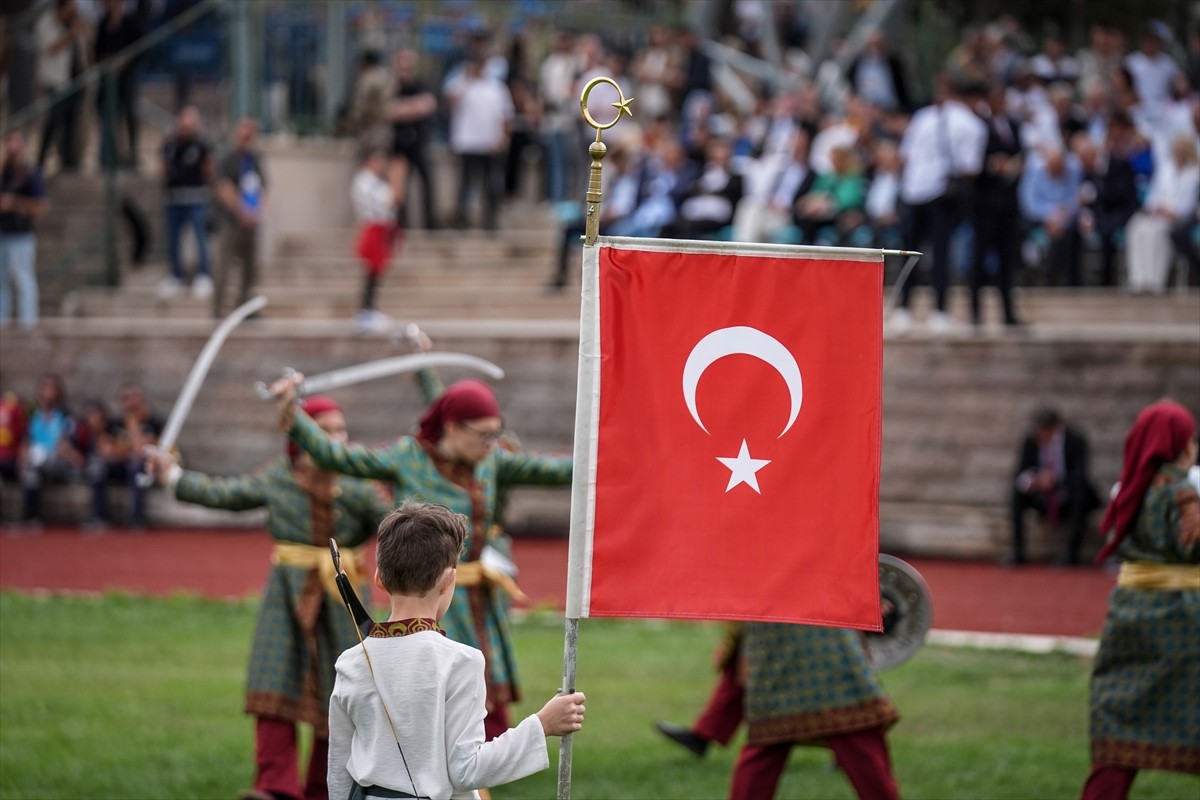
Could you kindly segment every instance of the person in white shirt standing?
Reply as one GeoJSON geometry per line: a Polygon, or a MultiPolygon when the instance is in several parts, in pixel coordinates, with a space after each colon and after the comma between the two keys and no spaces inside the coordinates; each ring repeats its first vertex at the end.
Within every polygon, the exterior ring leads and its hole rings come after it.
{"type": "Polygon", "coordinates": [[[1124,60],[1124,64],[1133,78],[1134,87],[1143,107],[1154,121],[1171,98],[1171,86],[1174,78],[1179,69],[1174,60],[1163,51],[1163,43],[1161,35],[1151,26],[1143,34],[1139,51],[1127,55],[1124,60]]]}
{"type": "Polygon", "coordinates": [[[75,172],[79,165],[79,148],[77,140],[77,126],[78,110],[81,94],[78,89],[64,91],[71,80],[87,68],[86,23],[73,0],[55,0],[53,6],[45,10],[37,20],[35,34],[38,49],[37,70],[39,88],[44,94],[54,96],[56,101],[47,112],[43,127],[37,162],[38,169],[42,172],[50,146],[56,139],[61,171],[75,172]]]}
{"type": "MultiPolygon", "coordinates": [[[[936,308],[928,321],[932,330],[943,331],[953,324],[946,313],[949,279],[949,242],[953,230],[970,212],[973,200],[973,184],[982,167],[987,138],[987,126],[959,95],[975,98],[980,87],[963,86],[960,94],[943,75],[936,82],[939,101],[921,109],[914,114],[900,146],[904,165],[900,186],[904,244],[913,249],[922,249],[927,239],[930,245],[932,283],[936,297],[936,308]]],[[[910,326],[909,304],[916,277],[914,272],[901,288],[899,307],[893,314],[890,326],[898,332],[910,326]]]]}
{"type": "Polygon", "coordinates": [[[479,798],[476,790],[517,780],[550,766],[546,738],[581,731],[585,712],[583,692],[554,696],[542,709],[491,741],[484,742],[485,692],[483,655],[479,650],[448,639],[439,625],[453,598],[460,552],[467,534],[464,517],[440,505],[408,502],[385,517],[378,529],[375,583],[390,596],[391,614],[385,623],[374,623],[363,645],[346,650],[337,661],[335,683],[329,709],[329,797],[355,800],[376,797],[479,798]]]}
{"type": "Polygon", "coordinates": [[[378,285],[390,262],[394,242],[403,235],[396,222],[396,207],[402,200],[407,177],[407,163],[401,156],[390,170],[386,151],[380,147],[369,150],[362,167],[354,177],[351,188],[351,199],[359,225],[356,252],[362,262],[365,273],[363,297],[356,319],[358,330],[364,332],[385,328],[390,320],[375,308],[378,285]]]}
{"type": "Polygon", "coordinates": [[[1142,210],[1134,215],[1126,225],[1126,259],[1129,288],[1135,292],[1161,292],[1165,290],[1172,257],[1171,230],[1194,217],[1200,186],[1200,172],[1196,144],[1190,136],[1185,134],[1176,137],[1172,144],[1171,161],[1156,165],[1150,188],[1142,210]]]}
{"type": "Polygon", "coordinates": [[[469,55],[462,72],[447,84],[446,91],[451,108],[450,131],[450,148],[459,157],[460,175],[456,220],[459,227],[466,227],[468,200],[472,184],[479,184],[483,197],[483,228],[495,230],[497,209],[502,188],[501,156],[506,152],[514,114],[514,107],[509,89],[503,82],[485,75],[481,56],[474,52],[469,55]]]}

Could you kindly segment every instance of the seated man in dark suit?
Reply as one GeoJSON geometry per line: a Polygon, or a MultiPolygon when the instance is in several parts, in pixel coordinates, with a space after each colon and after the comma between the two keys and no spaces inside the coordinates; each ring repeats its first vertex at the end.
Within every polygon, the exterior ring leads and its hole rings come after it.
{"type": "Polygon", "coordinates": [[[1064,562],[1073,565],[1078,563],[1089,512],[1099,507],[1099,498],[1088,476],[1089,447],[1086,438],[1074,428],[1066,426],[1057,410],[1047,408],[1036,412],[1033,419],[1034,429],[1023,441],[1015,476],[1011,499],[1013,549],[1009,559],[1012,564],[1025,563],[1024,513],[1029,509],[1035,509],[1051,524],[1066,524],[1069,534],[1068,548],[1064,562]]]}

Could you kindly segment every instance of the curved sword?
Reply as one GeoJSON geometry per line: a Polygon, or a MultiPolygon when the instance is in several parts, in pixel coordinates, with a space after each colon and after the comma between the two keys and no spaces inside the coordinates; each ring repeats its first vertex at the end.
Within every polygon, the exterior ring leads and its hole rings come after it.
{"type": "MultiPolygon", "coordinates": [[[[169,453],[173,447],[201,386],[219,350],[234,328],[251,315],[262,309],[267,303],[267,297],[260,295],[244,303],[228,315],[213,332],[193,365],[169,415],[157,444],[148,448],[149,452],[169,453]]],[[[137,479],[138,485],[144,488],[152,483],[151,477],[142,472],[137,479]]]]}
{"type": "MultiPolygon", "coordinates": [[[[504,371],[492,362],[468,354],[449,352],[428,352],[411,354],[381,359],[334,370],[307,378],[296,388],[298,397],[326,392],[335,389],[363,382],[430,367],[456,366],[473,369],[497,380],[504,377],[504,371]]],[[[268,384],[260,381],[255,384],[255,390],[260,398],[266,401],[275,400],[268,384]]]]}

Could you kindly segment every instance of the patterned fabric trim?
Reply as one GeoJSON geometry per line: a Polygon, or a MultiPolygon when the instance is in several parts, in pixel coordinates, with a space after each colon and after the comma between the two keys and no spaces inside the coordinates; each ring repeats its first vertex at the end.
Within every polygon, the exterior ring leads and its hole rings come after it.
{"type": "Polygon", "coordinates": [[[445,636],[445,632],[441,628],[436,620],[428,618],[411,618],[407,619],[391,621],[380,623],[376,622],[372,626],[369,636],[379,638],[390,638],[403,636],[426,631],[435,631],[445,636]]]}
{"type": "Polygon", "coordinates": [[[787,742],[803,742],[822,739],[831,735],[848,733],[880,727],[888,728],[899,720],[898,711],[888,698],[881,697],[846,707],[829,709],[783,718],[750,721],[747,740],[749,745],[763,745],[787,742]]]}
{"type": "Polygon", "coordinates": [[[1143,742],[1127,742],[1112,740],[1097,740],[1092,743],[1092,763],[1139,769],[1151,769],[1200,774],[1200,747],[1175,746],[1161,745],[1143,742]]]}

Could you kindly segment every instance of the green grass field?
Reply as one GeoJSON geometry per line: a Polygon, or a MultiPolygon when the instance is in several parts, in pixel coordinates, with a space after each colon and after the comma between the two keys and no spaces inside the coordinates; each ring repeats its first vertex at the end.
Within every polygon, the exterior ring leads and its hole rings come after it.
{"type": "MultiPolygon", "coordinates": [[[[0,798],[231,798],[252,783],[252,725],[241,712],[243,671],[257,603],[173,599],[32,597],[0,593],[0,798]]],[[[1087,660],[1064,656],[1038,656],[929,647],[907,664],[883,677],[904,718],[889,737],[902,792],[909,798],[1075,798],[1087,769],[1087,660]]],[[[720,798],[725,795],[736,748],[712,751],[702,761],[662,740],[651,726],[655,719],[690,722],[714,682],[708,656],[720,632],[713,625],[584,620],[580,627],[578,686],[589,694],[587,727],[575,742],[573,798],[720,798]]],[[[562,623],[554,614],[526,615],[515,627],[527,700],[515,712],[533,712],[561,683],[562,623]]],[[[844,776],[830,770],[827,750],[796,748],[778,798],[853,798],[844,776]]],[[[1143,773],[1135,784],[1134,798],[1200,799],[1200,779],[1173,774],[1143,773]]],[[[498,800],[554,797],[556,775],[551,770],[492,792],[498,800]]]]}

